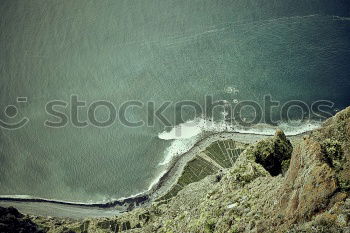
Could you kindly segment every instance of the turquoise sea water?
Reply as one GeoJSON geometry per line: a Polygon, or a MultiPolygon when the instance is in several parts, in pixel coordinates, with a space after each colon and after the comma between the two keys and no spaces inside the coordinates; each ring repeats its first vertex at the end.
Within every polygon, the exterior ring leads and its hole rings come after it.
{"type": "MultiPolygon", "coordinates": [[[[45,111],[45,104],[54,99],[69,101],[70,95],[75,94],[88,103],[98,100],[110,100],[116,107],[129,100],[154,101],[158,107],[164,101],[194,100],[203,105],[204,96],[209,94],[218,99],[254,100],[260,102],[265,94],[271,94],[275,100],[283,101],[298,99],[309,104],[317,100],[329,100],[335,103],[334,109],[341,109],[349,105],[350,89],[350,8],[346,1],[291,1],[287,0],[253,1],[199,0],[191,1],[150,0],[144,1],[117,0],[113,1],[71,0],[30,0],[26,1],[0,0],[0,104],[1,110],[12,103],[19,108],[19,118],[25,116],[30,119],[30,123],[18,131],[0,130],[0,195],[23,194],[46,198],[87,202],[128,196],[145,190],[165,167],[159,165],[172,141],[159,139],[157,135],[165,130],[164,125],[157,121],[153,127],[127,128],[118,122],[107,128],[97,128],[92,126],[77,128],[69,124],[65,128],[53,129],[45,127],[43,123],[49,117],[45,111]],[[28,97],[28,103],[16,103],[17,96],[28,97]],[[226,93],[228,88],[240,90],[234,95],[226,93]]],[[[126,112],[129,120],[147,119],[146,110],[136,108],[126,112]]],[[[83,120],[87,116],[85,107],[80,112],[83,120]]],[[[171,109],[165,113],[172,120],[171,109]]],[[[98,113],[102,120],[106,114],[98,113]]],[[[1,119],[6,118],[2,112],[1,119]]]]}

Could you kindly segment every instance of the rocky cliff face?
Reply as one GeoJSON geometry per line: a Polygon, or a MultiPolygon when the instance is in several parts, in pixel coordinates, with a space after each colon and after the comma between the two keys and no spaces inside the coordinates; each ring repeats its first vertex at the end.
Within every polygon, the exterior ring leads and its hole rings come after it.
{"type": "Polygon", "coordinates": [[[293,147],[282,131],[277,131],[274,137],[268,138],[250,146],[241,153],[232,167],[224,169],[197,182],[189,184],[170,199],[154,203],[150,206],[137,209],[114,218],[64,222],[63,220],[39,218],[32,220],[49,232],[198,232],[350,232],[350,134],[350,107],[327,121],[322,128],[305,136],[295,143],[293,147]]]}
{"type": "Polygon", "coordinates": [[[3,233],[17,232],[26,233],[42,233],[46,232],[42,230],[27,217],[18,212],[19,211],[14,208],[10,207],[11,208],[6,208],[0,207],[0,232],[3,233]]]}

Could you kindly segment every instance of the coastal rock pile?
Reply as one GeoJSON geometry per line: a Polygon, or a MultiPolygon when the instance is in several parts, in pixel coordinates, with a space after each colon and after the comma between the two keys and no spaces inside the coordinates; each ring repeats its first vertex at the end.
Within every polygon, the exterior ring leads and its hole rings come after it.
{"type": "Polygon", "coordinates": [[[64,232],[63,228],[78,232],[209,232],[306,232],[337,232],[350,233],[350,109],[348,108],[325,122],[322,128],[300,138],[292,145],[282,131],[278,130],[274,136],[250,146],[241,153],[232,167],[224,169],[197,182],[189,184],[177,193],[177,195],[168,200],[160,202],[155,202],[148,206],[134,210],[113,218],[97,219],[91,219],[54,227],[46,218],[40,218],[40,225],[46,225],[48,232],[64,232]]]}

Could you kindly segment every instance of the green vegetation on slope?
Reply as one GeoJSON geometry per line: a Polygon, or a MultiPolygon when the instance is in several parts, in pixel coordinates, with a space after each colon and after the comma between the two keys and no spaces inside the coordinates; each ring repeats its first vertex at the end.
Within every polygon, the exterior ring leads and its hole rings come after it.
{"type": "Polygon", "coordinates": [[[217,141],[213,143],[202,152],[196,155],[185,167],[183,171],[176,184],[172,187],[170,191],[158,200],[167,200],[177,195],[177,193],[181,190],[186,186],[191,183],[197,182],[208,176],[216,173],[220,170],[227,168],[232,167],[238,157],[247,145],[233,141],[232,139],[228,139],[230,140],[217,141]]]}

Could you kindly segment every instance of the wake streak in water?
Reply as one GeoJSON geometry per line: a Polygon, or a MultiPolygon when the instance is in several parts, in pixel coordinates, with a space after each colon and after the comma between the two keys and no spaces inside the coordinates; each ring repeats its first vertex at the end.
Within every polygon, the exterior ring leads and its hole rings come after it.
{"type": "Polygon", "coordinates": [[[314,14],[306,15],[302,16],[296,15],[297,16],[282,17],[269,19],[265,19],[250,21],[234,21],[226,22],[210,26],[207,30],[200,32],[191,32],[186,35],[178,35],[170,36],[164,39],[166,40],[160,40],[138,41],[131,41],[114,45],[118,47],[122,47],[134,45],[143,46],[147,46],[151,44],[165,44],[165,46],[172,46],[181,43],[189,42],[202,37],[211,35],[229,30],[229,29],[234,30],[234,27],[239,27],[249,25],[253,25],[255,24],[260,27],[268,24],[273,23],[280,22],[285,23],[286,20],[296,20],[312,18],[318,17],[327,18],[335,20],[349,20],[349,18],[334,16],[314,14]]]}

